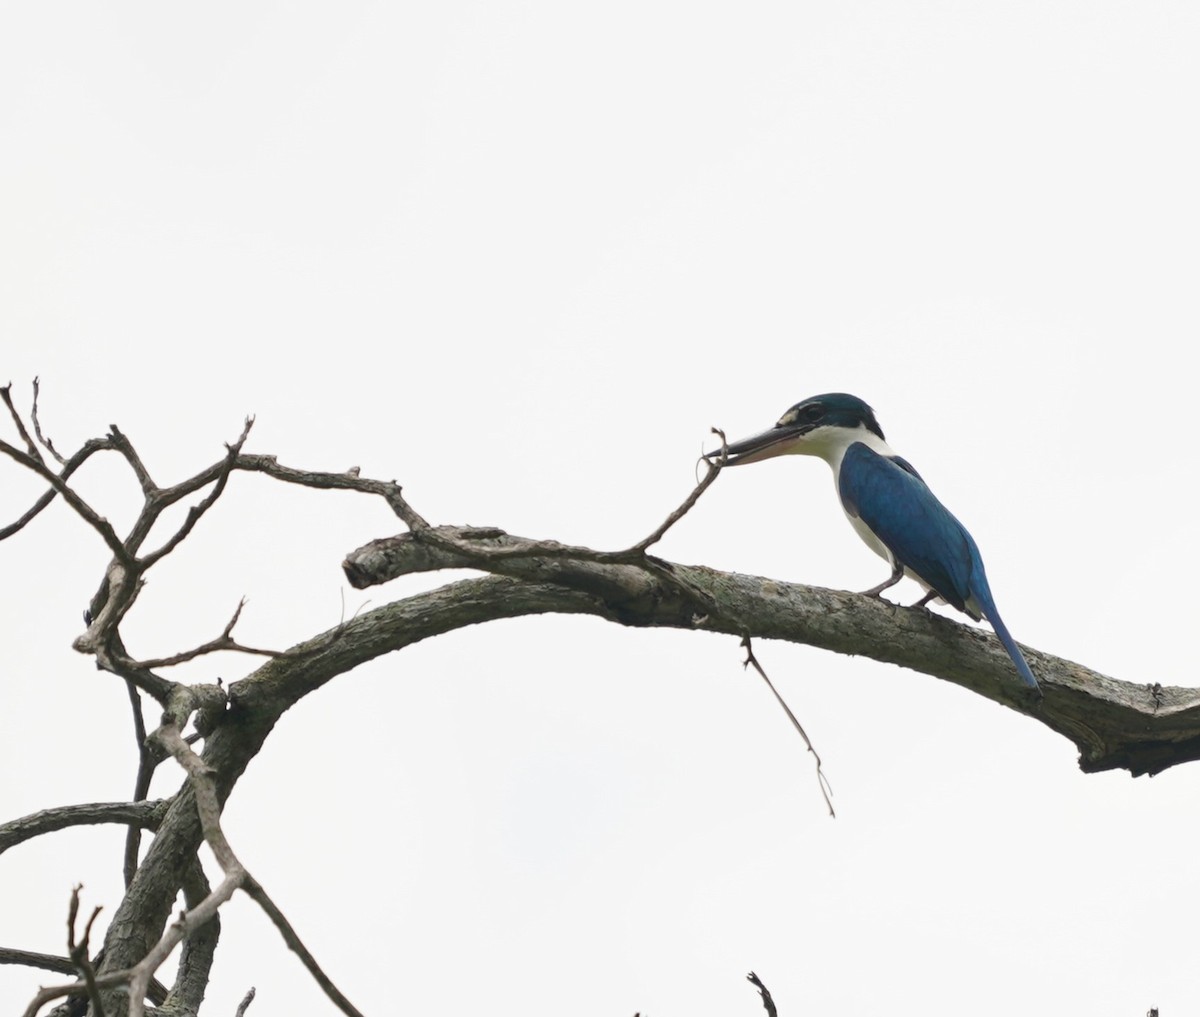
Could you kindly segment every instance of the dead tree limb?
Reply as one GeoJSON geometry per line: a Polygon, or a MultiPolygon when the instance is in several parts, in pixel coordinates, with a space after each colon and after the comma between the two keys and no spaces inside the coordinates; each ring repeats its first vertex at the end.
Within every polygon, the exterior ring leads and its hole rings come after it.
{"type": "Polygon", "coordinates": [[[1084,772],[1122,768],[1136,775],[1160,772],[1168,767],[1200,758],[1200,690],[1124,682],[1028,647],[1023,648],[1043,683],[1044,701],[1030,700],[1014,678],[1008,657],[992,633],[918,608],[907,608],[863,595],[647,559],[646,563],[611,564],[564,554],[561,545],[552,545],[547,557],[488,555],[491,547],[526,546],[532,542],[491,529],[440,527],[444,542],[435,545],[420,534],[404,534],[372,542],[350,553],[342,566],[355,588],[373,586],[405,574],[452,568],[481,568],[516,579],[557,585],[593,596],[591,612],[626,625],[667,626],[797,642],[846,654],[861,655],[941,678],[1032,717],[1076,743],[1084,772]]]}
{"type": "Polygon", "coordinates": [[[16,845],[41,835],[76,826],[102,824],[124,824],[142,829],[155,829],[166,811],[168,803],[164,801],[144,801],[85,804],[48,809],[0,825],[0,854],[16,845]]]}
{"type": "MultiPolygon", "coordinates": [[[[21,530],[59,496],[107,545],[112,554],[74,646],[106,670],[158,701],[163,723],[152,739],[184,767],[188,777],[169,801],[71,807],[0,826],[0,850],[34,836],[84,822],[117,822],[158,828],[143,860],[136,865],[136,837],[125,857],[132,876],[107,931],[104,950],[90,988],[78,982],[42,990],[26,1012],[35,1015],[44,1002],[90,989],[110,1014],[141,1013],[152,972],[185,937],[190,952],[174,991],[179,1004],[196,1008],[202,998],[216,938],[212,918],[237,889],[258,890],[225,842],[219,826],[220,809],[284,711],[314,690],[366,661],[472,624],[541,613],[589,614],[626,626],[677,628],[747,638],[779,639],[877,659],[948,680],[1039,721],[1076,743],[1084,771],[1124,768],[1137,776],[1200,758],[1200,690],[1124,683],[1061,659],[1025,648],[1044,688],[1044,699],[1032,702],[1011,671],[1011,662],[991,633],[927,612],[855,594],[677,564],[648,554],[648,549],[688,512],[720,472],[715,463],[685,501],[642,541],[622,551],[604,551],[512,536],[495,527],[433,526],[408,502],[397,483],[362,477],[356,469],[339,473],[299,470],[244,451],[252,420],[218,460],[177,485],[161,488],[129,439],[116,427],[64,459],[46,440],[36,419],[27,427],[5,389],[1,394],[17,429],[19,444],[0,441],[0,451],[44,481],[48,487],[15,522],[0,530],[0,540],[21,530]],[[489,573],[378,607],[281,652],[258,650],[232,639],[237,612],[219,637],[187,651],[139,657],[126,648],[120,628],[142,591],[148,569],[181,546],[242,471],[314,489],[351,491],[383,499],[410,532],[369,543],[348,555],[343,566],[350,582],[359,589],[414,572],[467,568],[489,573]],[[124,539],[68,481],[91,456],[107,450],[125,459],[143,495],[143,507],[124,539]],[[182,684],[159,675],[159,670],[217,649],[270,655],[269,659],[229,686],[182,684]],[[198,495],[182,524],[150,553],[142,548],[166,508],[198,495]],[[225,875],[215,890],[195,875],[196,852],[207,840],[225,875]],[[192,720],[204,747],[196,754],[180,732],[192,720]],[[176,922],[168,920],[181,887],[189,908],[176,922]]],[[[156,759],[139,755],[139,770],[150,772],[156,759]]],[[[345,1013],[357,1013],[338,995],[330,994],[345,1013]]],[[[294,949],[294,931],[276,921],[294,949]]]]}

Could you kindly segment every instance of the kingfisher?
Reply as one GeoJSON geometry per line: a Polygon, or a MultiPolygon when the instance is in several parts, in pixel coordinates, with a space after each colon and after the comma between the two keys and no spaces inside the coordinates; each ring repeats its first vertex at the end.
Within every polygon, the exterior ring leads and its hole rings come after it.
{"type": "Polygon", "coordinates": [[[830,393],[811,397],[789,408],[771,429],[705,455],[716,462],[724,455],[726,465],[743,465],[786,454],[816,455],[829,463],[843,510],[859,537],[892,567],[891,576],[864,594],[877,597],[908,575],[928,591],[916,606],[923,606],[938,598],[977,621],[986,618],[1009,655],[1023,683],[1040,694],[1039,683],[997,611],[977,545],[965,527],[940,503],[914,467],[890,448],[871,407],[855,395],[830,393]]]}

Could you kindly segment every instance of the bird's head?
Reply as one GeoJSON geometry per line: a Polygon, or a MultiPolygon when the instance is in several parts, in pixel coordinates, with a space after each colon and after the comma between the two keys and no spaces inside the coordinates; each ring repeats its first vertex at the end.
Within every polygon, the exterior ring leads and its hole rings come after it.
{"type": "MultiPolygon", "coordinates": [[[[882,443],[884,436],[871,407],[855,396],[843,393],[829,393],[811,397],[789,408],[772,428],[754,436],[729,444],[727,448],[727,466],[751,463],[784,454],[808,454],[828,459],[839,449],[843,450],[854,440],[873,440],[868,436],[873,435],[882,443]]],[[[716,460],[721,456],[721,450],[705,454],[707,459],[716,460]]]]}

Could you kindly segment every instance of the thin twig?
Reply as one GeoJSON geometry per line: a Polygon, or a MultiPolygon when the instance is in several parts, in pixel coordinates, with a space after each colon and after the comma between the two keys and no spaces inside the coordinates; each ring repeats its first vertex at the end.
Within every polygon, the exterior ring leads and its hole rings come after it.
{"type": "MultiPolygon", "coordinates": [[[[43,511],[58,494],[58,490],[52,486],[42,494],[24,514],[14,522],[0,529],[0,541],[19,531],[43,511]]],[[[96,452],[110,449],[107,439],[91,439],[65,463],[59,477],[63,482],[67,479],[96,452]]]]}
{"type": "Polygon", "coordinates": [[[8,409],[20,436],[25,443],[30,456],[38,462],[44,464],[43,458],[36,444],[27,429],[20,415],[13,404],[11,394],[11,383],[0,387],[0,397],[8,409]]]}
{"type": "MultiPolygon", "coordinates": [[[[132,711],[136,745],[138,753],[138,765],[132,801],[139,802],[147,797],[153,773],[157,763],[147,743],[147,735],[139,690],[130,680],[125,681],[132,711]]],[[[129,888],[136,873],[141,840],[141,829],[131,825],[127,831],[123,859],[123,875],[125,889],[129,888]]]]}
{"type": "Polygon", "coordinates": [[[627,550],[629,555],[640,555],[663,537],[669,529],[685,516],[696,503],[702,494],[714,483],[727,461],[727,441],[725,433],[720,428],[712,427],[711,432],[721,438],[721,448],[719,456],[716,461],[702,460],[707,468],[707,472],[691,493],[679,507],[675,509],[659,527],[648,536],[627,550]]]}
{"type": "Polygon", "coordinates": [[[144,495],[151,496],[159,490],[155,484],[142,460],[126,436],[120,430],[116,424],[110,424],[110,438],[112,445],[126,458],[140,485],[144,495]]]}
{"type": "MultiPolygon", "coordinates": [[[[377,495],[384,498],[397,516],[414,532],[429,529],[431,525],[403,498],[401,486],[394,481],[381,481],[361,477],[355,469],[342,473],[333,473],[301,470],[280,465],[274,456],[262,455],[239,455],[235,464],[235,470],[263,473],[277,480],[302,486],[321,489],[347,490],[377,495]]],[[[192,485],[210,471],[206,472],[183,483],[192,485]]]]}
{"type": "Polygon", "coordinates": [[[511,537],[502,530],[492,527],[461,528],[425,526],[413,529],[413,536],[449,552],[464,555],[480,568],[487,569],[490,563],[513,559],[539,557],[555,559],[568,558],[605,564],[625,564],[644,561],[649,547],[661,540],[668,530],[686,515],[717,478],[727,460],[727,443],[724,431],[712,427],[712,432],[721,438],[722,446],[717,461],[702,460],[707,472],[683,502],[647,537],[628,548],[618,551],[598,551],[588,548],[561,544],[555,541],[534,541],[511,537]],[[505,547],[482,546],[477,542],[493,540],[504,538],[505,547]]]}
{"type": "Polygon", "coordinates": [[[347,1017],[362,1017],[361,1013],[341,992],[325,974],[298,936],[286,918],[255,879],[247,873],[242,889],[260,905],[279,930],[290,949],[297,954],[308,971],[330,999],[347,1017]]]}
{"type": "Polygon", "coordinates": [[[96,973],[91,961],[89,951],[91,930],[101,910],[99,906],[95,908],[86,924],[82,938],[77,943],[75,929],[79,903],[79,896],[83,884],[78,884],[72,889],[67,926],[68,932],[68,954],[76,967],[82,975],[93,1017],[104,1017],[104,1011],[96,982],[96,973]]]}
{"type": "Polygon", "coordinates": [[[777,1012],[776,1007],[770,993],[755,972],[751,971],[747,976],[747,980],[757,988],[760,994],[765,1009],[769,1017],[777,1017],[777,1012]]]}
{"type": "Polygon", "coordinates": [[[102,517],[57,474],[51,471],[44,463],[39,455],[35,457],[23,452],[0,439],[0,451],[49,482],[56,492],[61,495],[80,517],[97,531],[113,553],[117,560],[127,567],[133,567],[132,558],[111,525],[102,517]]]}
{"type": "Polygon", "coordinates": [[[800,722],[775,687],[753,653],[750,636],[748,634],[743,637],[741,645],[746,651],[747,656],[742,666],[752,666],[762,678],[804,741],[809,752],[814,756],[818,783],[831,817],[837,818],[831,801],[832,789],[823,772],[821,759],[800,722]]]}
{"type": "Polygon", "coordinates": [[[199,520],[221,496],[254,422],[253,416],[246,418],[242,433],[235,443],[227,446],[227,454],[220,467],[213,490],[200,502],[188,510],[184,523],[180,527],[159,549],[141,558],[141,567],[143,571],[148,569],[159,560],[167,555],[187,537],[199,520]]]}
{"type": "Polygon", "coordinates": [[[222,651],[238,652],[277,659],[297,660],[320,653],[342,638],[349,622],[343,621],[316,639],[306,641],[307,645],[302,650],[295,647],[284,650],[278,650],[245,645],[232,638],[230,633],[245,602],[244,597],[233,618],[221,635],[197,647],[168,657],[139,661],[124,659],[123,664],[132,669],[147,669],[174,666],[210,653],[222,651]]]}
{"type": "Polygon", "coordinates": [[[32,383],[33,395],[31,414],[31,418],[34,428],[34,432],[38,440],[42,445],[61,466],[66,466],[67,462],[58,452],[51,441],[43,435],[40,424],[38,409],[39,397],[39,378],[35,376],[32,383]]]}
{"type": "Polygon", "coordinates": [[[256,994],[256,989],[252,986],[245,995],[239,1005],[235,1013],[235,1017],[244,1017],[246,1011],[251,1003],[254,999],[256,994]]]}
{"type": "Polygon", "coordinates": [[[269,649],[246,646],[233,639],[231,634],[247,601],[242,597],[233,615],[220,635],[197,647],[167,657],[131,662],[131,666],[143,669],[155,669],[178,665],[204,655],[221,651],[231,651],[270,657],[284,656],[286,652],[269,649]]]}

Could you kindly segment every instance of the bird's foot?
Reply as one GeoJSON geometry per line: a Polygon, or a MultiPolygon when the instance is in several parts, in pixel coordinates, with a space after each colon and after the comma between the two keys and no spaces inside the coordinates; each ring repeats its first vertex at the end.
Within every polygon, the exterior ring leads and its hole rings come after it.
{"type": "Polygon", "coordinates": [[[862,595],[871,597],[880,598],[883,591],[897,584],[903,576],[903,566],[896,565],[891,575],[888,579],[874,587],[862,592],[862,595]]]}

